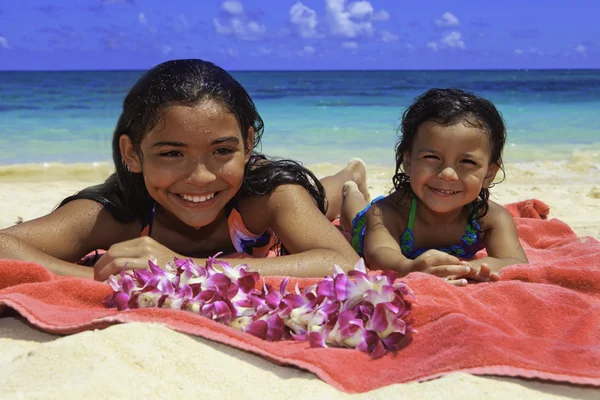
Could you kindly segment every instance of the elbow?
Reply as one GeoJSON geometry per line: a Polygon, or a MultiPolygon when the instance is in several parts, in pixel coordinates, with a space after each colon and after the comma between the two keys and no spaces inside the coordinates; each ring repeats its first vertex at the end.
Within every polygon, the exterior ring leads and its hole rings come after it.
{"type": "MultiPolygon", "coordinates": [[[[345,274],[354,269],[358,262],[359,262],[360,258],[353,248],[350,248],[350,251],[342,252],[337,250],[334,260],[335,260],[333,264],[341,268],[345,274]]],[[[331,265],[329,269],[330,275],[333,271],[333,265],[331,265]]]]}
{"type": "Polygon", "coordinates": [[[4,258],[7,259],[13,258],[15,250],[20,242],[19,239],[12,235],[3,233],[0,233],[0,259],[4,258]]]}

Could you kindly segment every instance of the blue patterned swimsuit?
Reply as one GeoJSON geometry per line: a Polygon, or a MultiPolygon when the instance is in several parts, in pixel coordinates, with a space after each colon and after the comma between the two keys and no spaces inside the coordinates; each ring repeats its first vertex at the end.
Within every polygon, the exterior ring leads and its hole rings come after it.
{"type": "MultiPolygon", "coordinates": [[[[485,247],[480,236],[480,226],[474,218],[467,223],[466,231],[461,238],[461,243],[439,248],[437,250],[462,258],[468,259],[474,257],[477,252],[485,247]]],[[[430,249],[426,248],[418,249],[414,249],[414,233],[413,231],[417,205],[417,200],[414,196],[411,201],[411,206],[408,223],[407,227],[401,235],[399,239],[401,250],[404,256],[410,259],[414,259],[425,252],[430,249]]],[[[366,214],[371,205],[384,197],[380,196],[372,202],[353,219],[352,224],[352,238],[351,242],[354,248],[361,257],[363,256],[366,214]]]]}

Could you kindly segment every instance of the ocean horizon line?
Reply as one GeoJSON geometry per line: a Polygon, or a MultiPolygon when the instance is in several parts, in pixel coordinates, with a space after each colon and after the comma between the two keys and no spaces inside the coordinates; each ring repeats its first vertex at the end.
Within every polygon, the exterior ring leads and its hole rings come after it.
{"type": "MultiPolygon", "coordinates": [[[[247,69],[243,70],[231,69],[226,70],[230,72],[250,72],[254,73],[277,72],[531,72],[546,71],[550,72],[555,71],[580,71],[584,72],[595,71],[600,71],[600,67],[596,68],[573,68],[567,67],[565,68],[484,68],[479,69],[475,68],[467,69],[458,68],[454,69],[430,69],[426,68],[422,69],[247,69]]],[[[10,69],[0,69],[0,73],[24,73],[28,72],[37,73],[83,72],[144,72],[148,69],[159,64],[157,63],[146,69],[139,69],[135,68],[125,69],[120,68],[110,69],[24,69],[20,70],[10,69]]]]}

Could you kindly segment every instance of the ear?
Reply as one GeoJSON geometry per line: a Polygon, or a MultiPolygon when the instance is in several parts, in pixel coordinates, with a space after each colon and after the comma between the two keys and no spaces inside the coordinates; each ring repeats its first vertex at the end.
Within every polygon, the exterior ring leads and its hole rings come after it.
{"type": "Polygon", "coordinates": [[[253,127],[248,128],[248,133],[245,145],[245,162],[246,164],[249,160],[253,152],[255,135],[255,131],[253,127]]]}
{"type": "Polygon", "coordinates": [[[129,136],[124,134],[122,134],[119,139],[120,152],[122,157],[123,161],[132,172],[137,173],[142,173],[142,168],[141,161],[133,145],[129,136]]]}
{"type": "Polygon", "coordinates": [[[499,164],[495,163],[491,163],[488,167],[488,170],[483,182],[483,188],[488,189],[492,184],[499,169],[499,164]]]}
{"type": "Polygon", "coordinates": [[[407,151],[402,154],[403,159],[402,163],[405,174],[410,177],[411,159],[411,154],[407,151]]]}

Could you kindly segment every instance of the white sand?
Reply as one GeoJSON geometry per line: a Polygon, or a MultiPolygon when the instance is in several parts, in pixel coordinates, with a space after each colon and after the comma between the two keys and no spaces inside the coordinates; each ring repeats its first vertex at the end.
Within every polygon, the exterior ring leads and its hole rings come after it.
{"type": "MultiPolygon", "coordinates": [[[[494,377],[480,377],[458,373],[424,383],[397,384],[361,395],[346,395],[326,384],[310,373],[294,368],[277,365],[257,356],[200,338],[180,334],[158,325],[138,324],[117,325],[101,331],[91,331],[64,337],[55,336],[34,329],[21,319],[6,313],[0,315],[0,399],[34,399],[176,398],[210,396],[214,398],[242,398],[255,399],[276,398],[331,399],[335,398],[464,399],[600,399],[600,389],[532,380],[494,377]]],[[[536,197],[551,206],[550,215],[566,221],[580,236],[589,235],[600,239],[600,185],[589,179],[590,171],[583,168],[571,170],[569,176],[542,168],[533,173],[527,168],[511,165],[507,170],[508,179],[493,190],[495,200],[503,204],[536,197]]],[[[61,176],[61,180],[29,178],[4,180],[0,175],[0,229],[14,224],[19,217],[27,220],[46,214],[65,197],[100,180],[97,176],[68,180],[61,176]]],[[[374,196],[389,190],[390,168],[370,168],[369,183],[374,196]]],[[[314,169],[320,177],[338,168],[330,165],[317,165],[314,169]]]]}

